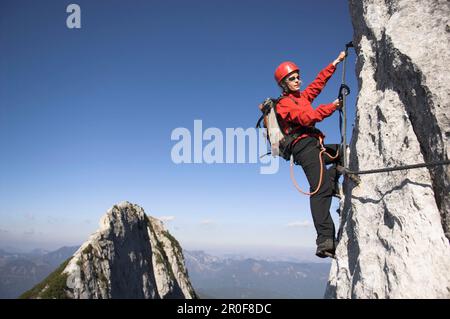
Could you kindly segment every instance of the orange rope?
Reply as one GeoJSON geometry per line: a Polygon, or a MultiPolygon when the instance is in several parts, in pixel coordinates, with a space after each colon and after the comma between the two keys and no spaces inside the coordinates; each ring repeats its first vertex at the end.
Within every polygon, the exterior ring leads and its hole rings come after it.
{"type": "Polygon", "coordinates": [[[307,192],[302,191],[295,179],[294,172],[294,165],[293,154],[291,154],[290,161],[290,176],[296,189],[301,193],[305,195],[309,195],[311,196],[315,194],[319,191],[321,184],[322,186],[323,172],[324,167],[323,163],[322,154],[324,153],[332,160],[336,159],[337,158],[339,154],[339,150],[338,149],[335,156],[331,156],[330,154],[326,152],[326,148],[323,145],[323,138],[319,136],[319,141],[321,149],[320,153],[319,151],[320,172],[319,182],[317,187],[314,191],[309,193],[307,192]]]}

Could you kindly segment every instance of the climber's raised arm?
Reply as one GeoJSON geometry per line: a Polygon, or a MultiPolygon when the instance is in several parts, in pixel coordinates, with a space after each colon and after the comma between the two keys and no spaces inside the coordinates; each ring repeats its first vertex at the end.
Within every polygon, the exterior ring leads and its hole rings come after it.
{"type": "Polygon", "coordinates": [[[345,57],[345,51],[342,51],[335,60],[331,63],[317,75],[316,79],[310,84],[302,92],[302,96],[306,98],[311,102],[317,97],[325,86],[330,77],[332,76],[336,69],[337,64],[339,64],[345,57]]]}

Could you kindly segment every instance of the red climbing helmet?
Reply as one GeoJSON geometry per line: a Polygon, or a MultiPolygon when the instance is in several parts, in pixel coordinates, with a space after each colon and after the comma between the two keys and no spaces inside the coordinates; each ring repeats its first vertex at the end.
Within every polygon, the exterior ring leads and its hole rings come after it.
{"type": "Polygon", "coordinates": [[[282,63],[276,68],[274,76],[277,83],[280,83],[282,79],[292,72],[299,71],[299,70],[298,66],[295,63],[288,61],[282,63]]]}

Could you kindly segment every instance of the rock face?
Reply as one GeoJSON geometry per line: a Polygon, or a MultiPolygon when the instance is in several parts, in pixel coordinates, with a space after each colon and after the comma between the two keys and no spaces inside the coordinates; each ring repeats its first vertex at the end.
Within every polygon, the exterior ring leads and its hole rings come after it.
{"type": "Polygon", "coordinates": [[[99,230],[92,235],[71,257],[44,281],[22,296],[26,298],[66,298],[83,299],[116,298],[144,298],[148,299],[171,298],[197,298],[188,278],[180,245],[164,228],[162,222],[154,218],[147,216],[142,208],[127,201],[114,206],[101,218],[99,230]]]}
{"type": "MultiPolygon", "coordinates": [[[[364,170],[448,159],[450,130],[450,54],[450,2],[446,0],[349,0],[350,9],[354,30],[354,42],[357,55],[357,74],[359,78],[359,90],[356,121],[351,141],[349,165],[351,170],[364,170]]],[[[325,297],[330,298],[450,298],[450,166],[433,167],[360,176],[361,184],[355,185],[350,181],[345,183],[345,199],[342,210],[336,261],[333,261],[325,297]]]]}

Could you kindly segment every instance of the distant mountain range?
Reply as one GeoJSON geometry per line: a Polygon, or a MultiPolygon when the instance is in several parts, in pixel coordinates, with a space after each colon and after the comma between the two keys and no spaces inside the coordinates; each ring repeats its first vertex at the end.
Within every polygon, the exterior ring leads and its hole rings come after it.
{"type": "Polygon", "coordinates": [[[16,298],[25,291],[29,289],[42,280],[54,270],[65,260],[71,256],[78,249],[78,245],[74,247],[63,247],[53,252],[49,252],[40,249],[36,249],[28,253],[17,253],[0,250],[0,298],[16,298]]]}
{"type": "MultiPolygon", "coordinates": [[[[280,261],[263,260],[248,258],[223,258],[211,255],[201,251],[192,251],[184,250],[183,252],[190,280],[200,298],[253,298],[257,299],[282,298],[322,298],[323,296],[330,268],[330,263],[304,263],[280,261]]],[[[16,253],[0,250],[0,298],[16,298],[24,292],[40,282],[68,258],[73,255],[79,247],[64,247],[52,252],[40,250],[35,250],[29,253],[16,253]]]]}
{"type": "Polygon", "coordinates": [[[257,299],[264,298],[296,298],[322,298],[324,293],[330,268],[330,263],[299,263],[293,262],[260,260],[248,258],[244,259],[237,259],[221,258],[207,254],[202,251],[183,251],[189,276],[194,288],[201,298],[253,298],[257,299]]]}

